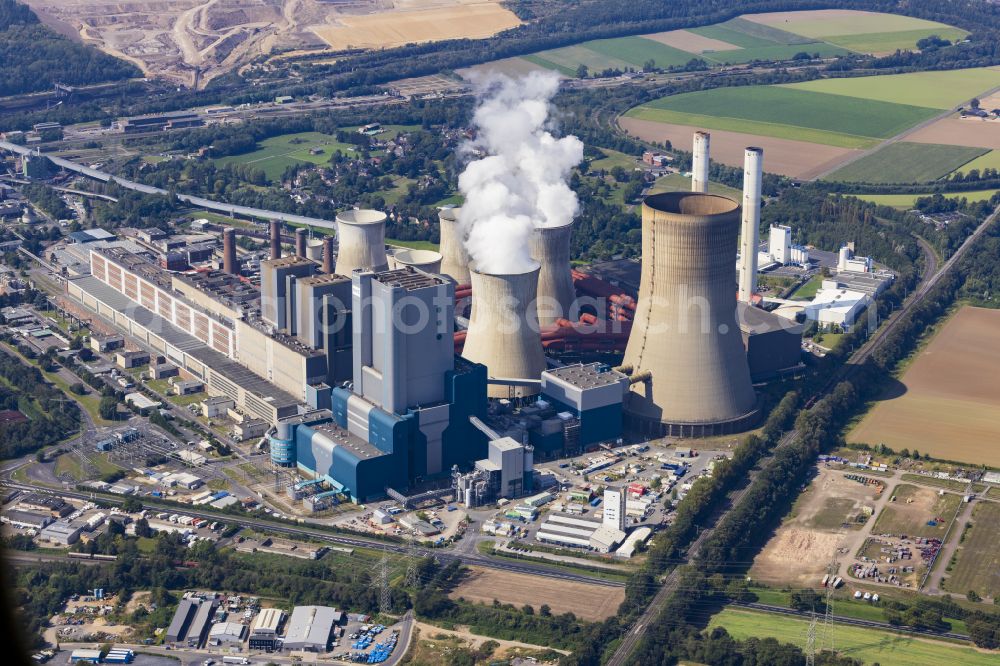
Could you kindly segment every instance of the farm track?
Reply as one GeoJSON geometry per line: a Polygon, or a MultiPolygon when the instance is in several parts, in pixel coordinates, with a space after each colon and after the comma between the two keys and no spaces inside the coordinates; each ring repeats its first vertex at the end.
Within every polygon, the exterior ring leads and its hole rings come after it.
{"type": "MultiPolygon", "coordinates": [[[[898,311],[892,315],[874,335],[853,353],[850,359],[834,374],[826,385],[807,403],[806,410],[810,409],[839,383],[853,375],[885,341],[905,315],[920,303],[966,252],[1000,216],[999,205],[938,270],[931,272],[937,265],[936,259],[928,264],[921,284],[898,311]]],[[[608,661],[606,666],[625,666],[635,649],[644,637],[651,623],[658,618],[670,597],[678,590],[680,582],[680,563],[670,573],[646,609],[628,630],[619,646],[608,661]]],[[[687,564],[695,561],[704,542],[730,511],[736,508],[743,502],[759,471],[776,452],[793,442],[797,436],[797,430],[791,430],[783,436],[770,455],[758,462],[750,476],[749,482],[729,495],[729,506],[711,520],[711,526],[705,528],[691,545],[682,564],[687,564]]]]}

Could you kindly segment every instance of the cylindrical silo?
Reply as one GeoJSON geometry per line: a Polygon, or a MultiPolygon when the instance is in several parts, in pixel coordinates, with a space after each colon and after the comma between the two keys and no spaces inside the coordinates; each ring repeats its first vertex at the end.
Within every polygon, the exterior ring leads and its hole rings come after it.
{"type": "Polygon", "coordinates": [[[296,256],[302,258],[306,258],[307,239],[308,231],[302,227],[295,230],[295,240],[296,256]]]}
{"type": "Polygon", "coordinates": [[[235,230],[231,228],[225,228],[223,231],[223,272],[230,274],[239,274],[238,268],[236,248],[236,238],[235,230]]]}
{"type": "Polygon", "coordinates": [[[709,436],[745,430],[756,422],[757,410],[746,355],[736,317],[736,271],[735,252],[740,223],[740,205],[722,196],[693,193],[667,193],[646,197],[642,207],[642,267],[637,306],[623,364],[633,368],[633,376],[647,374],[649,378],[633,383],[625,406],[630,427],[648,434],[679,436],[709,436]]]}
{"type": "Polygon", "coordinates": [[[270,220],[270,259],[276,259],[281,257],[281,222],[277,220],[270,220]]]}
{"type": "Polygon", "coordinates": [[[318,262],[322,260],[324,239],[314,238],[308,241],[306,248],[306,256],[311,260],[318,262]]]}
{"type": "Polygon", "coordinates": [[[336,216],[339,247],[337,256],[335,272],[340,275],[349,276],[357,269],[380,271],[387,269],[388,265],[385,249],[385,232],[386,214],[379,211],[363,209],[345,211],[336,216]]]}
{"type": "Polygon", "coordinates": [[[323,272],[327,274],[332,274],[334,271],[335,262],[334,257],[334,239],[332,236],[328,236],[323,239],[322,262],[323,260],[323,272]]]}
{"type": "Polygon", "coordinates": [[[408,249],[397,249],[389,258],[390,267],[394,269],[399,269],[410,266],[425,272],[436,274],[440,273],[442,257],[440,253],[430,250],[408,249]]]}
{"type": "Polygon", "coordinates": [[[710,133],[702,131],[694,132],[693,147],[692,170],[692,192],[703,193],[708,191],[710,155],[710,133]]]}
{"type": "Polygon", "coordinates": [[[540,264],[537,294],[537,309],[539,322],[542,326],[554,323],[561,318],[572,318],[575,314],[573,306],[575,299],[575,294],[570,265],[570,243],[572,231],[572,222],[561,226],[537,227],[531,238],[531,257],[540,264]]]}
{"type": "MultiPolygon", "coordinates": [[[[489,377],[516,379],[539,379],[546,366],[534,303],[540,266],[536,264],[529,271],[518,274],[493,274],[471,271],[471,282],[473,295],[470,319],[462,356],[471,361],[485,365],[489,377]]],[[[513,386],[489,385],[488,396],[494,398],[522,397],[538,394],[538,386],[513,386]]]]}
{"type": "Polygon", "coordinates": [[[742,224],[740,248],[739,301],[750,303],[757,287],[758,253],[762,182],[762,171],[763,149],[756,147],[747,147],[745,153],[742,212],[742,224]]]}
{"type": "Polygon", "coordinates": [[[440,232],[440,244],[439,249],[442,259],[440,272],[454,280],[457,284],[464,285],[470,283],[470,259],[464,244],[465,236],[458,221],[461,208],[446,208],[441,210],[439,214],[440,232]]]}

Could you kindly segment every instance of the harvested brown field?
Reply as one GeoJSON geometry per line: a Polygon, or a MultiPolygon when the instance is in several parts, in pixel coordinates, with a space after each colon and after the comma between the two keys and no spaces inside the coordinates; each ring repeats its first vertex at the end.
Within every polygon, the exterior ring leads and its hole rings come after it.
{"type": "Polygon", "coordinates": [[[643,37],[657,41],[668,46],[695,54],[699,54],[705,52],[734,50],[742,48],[721,40],[714,39],[684,30],[676,30],[647,35],[643,37]]]}
{"type": "MultiPolygon", "coordinates": [[[[711,130],[711,158],[734,167],[742,166],[744,159],[744,151],[747,146],[761,146],[765,152],[765,171],[796,178],[810,179],[834,168],[858,152],[854,149],[843,148],[793,140],[747,134],[721,130],[711,130]]],[[[635,136],[648,141],[671,141],[675,146],[689,150],[696,127],[663,123],[622,116],[618,119],[621,127],[635,136]]]]}
{"type": "MultiPolygon", "coordinates": [[[[524,76],[534,71],[555,72],[542,66],[521,58],[516,57],[498,60],[485,63],[466,68],[455,70],[456,74],[467,80],[471,80],[477,76],[496,74],[503,74],[513,77],[524,76]]],[[[566,78],[562,74],[560,78],[566,78]]]]}
{"type": "Polygon", "coordinates": [[[875,508],[879,502],[885,502],[872,486],[867,486],[845,478],[845,471],[821,467],[818,475],[800,496],[794,508],[792,516],[786,520],[755,560],[749,575],[753,579],[769,584],[813,587],[818,585],[830,561],[836,552],[853,552],[864,541],[863,531],[853,527],[844,527],[844,523],[853,524],[853,518],[863,512],[863,507],[875,508]]]}
{"type": "Polygon", "coordinates": [[[903,392],[895,390],[874,407],[859,425],[848,436],[849,442],[882,443],[896,450],[907,448],[939,458],[975,464],[1000,465],[1000,390],[997,385],[1000,374],[1000,311],[966,306],[959,310],[919,355],[901,378],[903,392]]]}
{"type": "Polygon", "coordinates": [[[600,621],[615,614],[624,597],[624,588],[573,582],[544,577],[470,566],[470,572],[459,586],[449,595],[453,598],[461,597],[472,602],[491,604],[494,599],[520,607],[526,604],[533,606],[537,610],[546,603],[555,615],[571,611],[579,618],[589,621],[600,621]]]}
{"type": "MultiPolygon", "coordinates": [[[[907,136],[906,140],[911,142],[941,144],[996,149],[1000,149],[1000,121],[967,118],[965,119],[951,117],[939,120],[907,136]]],[[[983,108],[996,108],[985,106],[983,108]]]]}
{"type": "Polygon", "coordinates": [[[395,9],[390,11],[354,16],[337,16],[335,25],[312,25],[310,29],[333,49],[338,50],[354,48],[378,48],[399,46],[404,44],[462,38],[485,38],[519,25],[520,21],[515,14],[498,3],[489,1],[465,2],[459,0],[445,5],[427,8],[395,9]]]}

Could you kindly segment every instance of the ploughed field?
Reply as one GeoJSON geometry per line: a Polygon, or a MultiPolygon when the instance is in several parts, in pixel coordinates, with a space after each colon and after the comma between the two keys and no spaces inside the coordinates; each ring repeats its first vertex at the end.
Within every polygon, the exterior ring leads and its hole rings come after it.
{"type": "Polygon", "coordinates": [[[907,449],[929,454],[933,457],[979,465],[1000,466],[1000,392],[997,379],[1000,375],[1000,311],[966,306],[947,322],[899,379],[906,392],[895,391],[877,404],[848,436],[848,441],[875,445],[882,443],[896,450],[907,449]]]}

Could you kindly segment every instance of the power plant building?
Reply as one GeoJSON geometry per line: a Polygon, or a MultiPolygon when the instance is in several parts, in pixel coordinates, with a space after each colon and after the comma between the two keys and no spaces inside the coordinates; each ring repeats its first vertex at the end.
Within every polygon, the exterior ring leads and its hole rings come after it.
{"type": "Polygon", "coordinates": [[[758,413],[747,360],[736,318],[736,301],[733,288],[736,283],[735,254],[740,223],[740,205],[726,197],[694,193],[667,193],[647,197],[642,206],[642,237],[643,263],[636,312],[623,363],[631,368],[635,379],[625,405],[626,422],[637,431],[658,435],[697,437],[744,431],[757,421],[758,413]]]}
{"type": "MultiPolygon", "coordinates": [[[[623,401],[628,392],[630,382],[628,376],[599,363],[569,365],[547,370],[541,374],[541,398],[558,412],[568,412],[579,425],[578,445],[585,447],[595,443],[613,441],[622,436],[623,401]]],[[[554,432],[553,443],[539,441],[535,446],[546,451],[554,451],[561,443],[564,433],[561,427],[554,432]]],[[[548,439],[543,432],[538,435],[541,440],[548,439]]]]}

